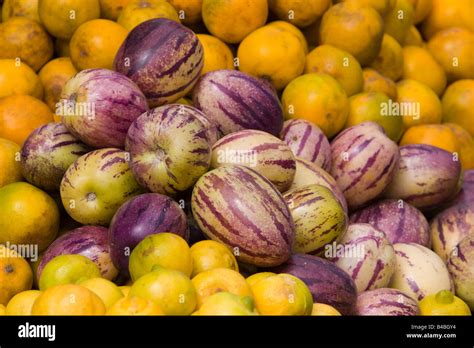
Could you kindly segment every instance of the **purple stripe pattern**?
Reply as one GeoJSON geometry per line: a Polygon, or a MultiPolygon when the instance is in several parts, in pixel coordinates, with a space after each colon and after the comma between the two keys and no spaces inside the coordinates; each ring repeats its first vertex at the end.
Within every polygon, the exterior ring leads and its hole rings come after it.
{"type": "Polygon", "coordinates": [[[356,311],[355,315],[364,316],[415,316],[419,315],[419,311],[418,302],[397,289],[382,288],[371,290],[359,294],[357,298],[356,311]]]}
{"type": "Polygon", "coordinates": [[[448,260],[448,268],[454,283],[456,294],[459,297],[467,303],[472,311],[474,310],[474,233],[472,232],[462,240],[452,252],[448,260]]]}

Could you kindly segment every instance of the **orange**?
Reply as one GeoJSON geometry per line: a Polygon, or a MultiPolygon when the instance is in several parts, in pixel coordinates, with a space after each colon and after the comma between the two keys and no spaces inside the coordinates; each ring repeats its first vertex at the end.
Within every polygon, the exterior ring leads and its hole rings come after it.
{"type": "Polygon", "coordinates": [[[28,95],[16,95],[0,99],[0,137],[13,141],[20,145],[22,145],[30,133],[37,128],[43,125],[53,121],[53,115],[47,105],[41,101],[28,95]]]}
{"type": "Polygon", "coordinates": [[[36,299],[40,296],[42,292],[38,290],[29,290],[18,293],[14,296],[8,303],[6,307],[6,315],[31,315],[31,310],[34,303],[36,299]]]}
{"type": "Polygon", "coordinates": [[[363,87],[363,76],[361,67],[358,61],[349,53],[345,51],[329,45],[321,45],[312,50],[306,57],[305,73],[325,73],[332,76],[341,83],[348,96],[361,92],[363,87]]]}
{"type": "Polygon", "coordinates": [[[123,9],[131,0],[99,0],[100,4],[101,12],[101,17],[107,19],[111,20],[116,21],[118,17],[123,9]]]}
{"type": "Polygon", "coordinates": [[[429,40],[434,35],[438,32],[453,27],[459,27],[474,31],[474,3],[470,0],[432,0],[432,8],[422,26],[422,31],[425,38],[429,40]]]}
{"type": "Polygon", "coordinates": [[[223,1],[207,0],[203,0],[202,7],[202,16],[205,26],[211,34],[228,43],[239,43],[248,35],[253,32],[258,28],[264,25],[267,19],[268,11],[268,7],[267,0],[229,0],[223,1]]]}
{"type": "Polygon", "coordinates": [[[70,49],[71,59],[75,67],[79,70],[98,68],[108,69],[112,70],[115,57],[118,50],[127,36],[127,30],[120,25],[110,20],[96,19],[87,22],[83,24],[76,30],[71,39],[70,44],[70,49]]]}
{"type": "Polygon", "coordinates": [[[397,85],[397,101],[400,106],[408,106],[408,113],[403,114],[403,119],[404,127],[408,128],[415,125],[428,124],[435,124],[441,122],[442,114],[441,102],[436,94],[433,90],[423,83],[413,80],[402,80],[397,85]]]}
{"type": "Polygon", "coordinates": [[[67,284],[63,285],[57,285],[46,290],[37,298],[32,307],[32,315],[38,315],[104,315],[106,310],[105,306],[99,297],[91,291],[83,286],[72,284],[67,284]]]}
{"type": "Polygon", "coordinates": [[[206,240],[195,243],[190,250],[193,261],[193,271],[191,276],[193,277],[202,272],[217,268],[226,268],[238,271],[239,268],[235,257],[229,248],[218,242],[210,240],[206,240]]]}
{"type": "Polygon", "coordinates": [[[123,8],[116,22],[129,31],[130,31],[140,24],[148,20],[156,18],[164,18],[180,22],[178,14],[172,5],[164,0],[132,0],[123,8]]]}
{"type": "Polygon", "coordinates": [[[38,7],[38,12],[42,23],[46,28],[49,33],[57,38],[66,39],[70,39],[77,28],[82,24],[86,22],[100,17],[100,7],[99,0],[39,0],[38,7]]]}
{"type": "Polygon", "coordinates": [[[332,6],[323,16],[320,28],[320,43],[334,46],[344,50],[352,54],[359,62],[363,66],[370,64],[377,56],[381,46],[383,37],[384,23],[382,18],[378,12],[373,8],[369,6],[361,6],[356,2],[348,1],[332,6]]]}
{"type": "Polygon", "coordinates": [[[331,306],[326,304],[320,303],[314,303],[312,309],[311,315],[314,316],[341,316],[341,314],[338,310],[331,306]]]}
{"type": "Polygon", "coordinates": [[[403,48],[403,79],[412,79],[423,83],[428,86],[439,96],[441,95],[446,87],[447,81],[446,75],[442,67],[425,47],[407,46],[403,48]]]}
{"type": "Polygon", "coordinates": [[[55,202],[49,195],[37,188],[27,183],[21,182],[16,182],[0,188],[0,243],[6,243],[7,241],[13,244],[30,244],[37,245],[40,252],[44,250],[54,240],[59,228],[59,213],[58,208],[55,202]]]}
{"type": "Polygon", "coordinates": [[[288,21],[297,26],[303,28],[309,26],[322,16],[326,10],[331,6],[331,0],[309,0],[305,1],[297,0],[269,0],[269,9],[281,20],[288,21]]]}
{"type": "Polygon", "coordinates": [[[403,64],[404,66],[402,48],[398,42],[394,38],[387,34],[385,34],[383,38],[381,49],[376,59],[371,63],[370,67],[376,70],[381,74],[389,78],[394,81],[397,81],[402,76],[403,70],[403,64]]]}
{"type": "Polygon", "coordinates": [[[36,74],[27,64],[15,59],[0,59],[0,98],[13,95],[27,94],[40,99],[43,97],[43,88],[38,76],[36,74]]]}
{"type": "Polygon", "coordinates": [[[288,22],[284,21],[274,21],[267,24],[274,26],[275,26],[283,30],[289,31],[297,37],[302,45],[306,55],[308,52],[308,44],[305,37],[303,33],[299,28],[292,24],[288,22]]]}
{"type": "Polygon", "coordinates": [[[193,313],[192,315],[205,316],[212,316],[221,315],[226,316],[255,315],[257,314],[254,309],[253,299],[249,297],[244,297],[244,298],[229,292],[219,292],[208,297],[205,303],[201,306],[199,310],[193,313]]]}
{"type": "Polygon", "coordinates": [[[347,1],[351,1],[356,2],[361,6],[370,6],[372,7],[383,16],[385,15],[394,7],[396,0],[336,0],[336,2],[347,1]]]}
{"type": "Polygon", "coordinates": [[[164,314],[160,307],[152,301],[141,298],[136,296],[126,297],[120,299],[107,310],[106,315],[124,315],[129,316],[133,315],[144,316],[163,315],[164,314]]]}
{"type": "Polygon", "coordinates": [[[363,92],[381,92],[387,95],[391,100],[396,100],[397,96],[397,87],[394,81],[382,75],[375,70],[370,68],[363,68],[363,77],[364,81],[363,88],[363,92]]]}
{"type": "Polygon", "coordinates": [[[188,25],[195,24],[199,23],[202,19],[202,6],[203,0],[167,0],[178,12],[180,18],[183,24],[188,25]]]}
{"type": "Polygon", "coordinates": [[[384,27],[385,33],[393,37],[401,45],[403,45],[406,38],[410,29],[414,22],[415,12],[411,0],[396,0],[395,6],[392,9],[384,18],[384,27]]]}
{"type": "Polygon", "coordinates": [[[62,57],[70,57],[70,49],[69,45],[70,41],[69,39],[56,39],[55,42],[55,52],[57,56],[62,57]]]}
{"type": "Polygon", "coordinates": [[[439,32],[431,38],[428,44],[428,48],[437,61],[439,62],[445,71],[450,82],[460,79],[474,79],[474,55],[474,32],[460,28],[451,28],[439,32]]]}
{"type": "Polygon", "coordinates": [[[422,299],[419,303],[420,311],[421,316],[471,316],[471,311],[467,303],[460,298],[454,295],[451,291],[447,290],[442,290],[434,294],[429,294],[422,299]]]}
{"type": "Polygon", "coordinates": [[[293,32],[286,29],[281,26],[271,25],[267,25],[252,32],[243,40],[239,46],[237,54],[239,62],[239,70],[255,76],[267,79],[277,90],[281,90],[291,81],[298,76],[303,73],[305,64],[305,47],[301,42],[301,38],[293,32]]]}
{"type": "Polygon", "coordinates": [[[344,127],[349,111],[349,101],[345,92],[341,84],[332,77],[326,74],[315,73],[303,75],[291,81],[285,89],[282,96],[282,104],[285,117],[290,118],[305,119],[314,123],[330,138],[337,134],[344,127]]]}
{"type": "Polygon", "coordinates": [[[433,1],[434,0],[410,0],[411,3],[414,9],[414,24],[417,24],[423,21],[430,13],[432,9],[433,1]]]}
{"type": "Polygon", "coordinates": [[[411,144],[423,144],[435,146],[443,149],[451,153],[455,152],[459,154],[460,149],[460,145],[457,138],[448,126],[441,124],[424,124],[411,127],[404,133],[400,143],[401,146],[411,144]]]}
{"type": "Polygon", "coordinates": [[[474,137],[474,80],[470,80],[466,79],[457,81],[450,85],[446,90],[442,98],[443,118],[443,122],[448,122],[455,123],[461,126],[466,130],[474,137]]]}
{"type": "Polygon", "coordinates": [[[458,141],[460,147],[459,152],[460,150],[460,157],[462,168],[465,170],[474,169],[474,141],[472,137],[465,129],[458,125],[453,123],[445,123],[444,125],[448,126],[454,134],[458,141]]]}
{"type": "Polygon", "coordinates": [[[79,282],[78,284],[87,288],[96,294],[103,302],[107,310],[111,307],[124,296],[122,292],[114,283],[109,280],[102,278],[90,278],[79,282]]]}
{"type": "Polygon", "coordinates": [[[0,24],[0,47],[3,47],[0,51],[0,59],[16,59],[18,58],[28,64],[33,70],[37,71],[53,56],[53,44],[51,39],[47,33],[37,21],[23,17],[14,17],[0,24]]]}
{"type": "Polygon", "coordinates": [[[7,21],[10,17],[24,17],[40,22],[38,12],[38,0],[3,0],[2,14],[2,18],[3,22],[7,21]]]}
{"type": "Polygon", "coordinates": [[[258,272],[260,273],[256,273],[246,278],[247,283],[252,287],[259,281],[268,277],[276,275],[276,273],[270,272],[258,272]]]}
{"type": "Polygon", "coordinates": [[[241,274],[233,270],[225,268],[217,268],[202,272],[192,278],[192,282],[196,290],[197,296],[197,304],[198,308],[212,295],[219,292],[228,292],[243,297],[252,297],[252,291],[249,285],[241,274]]]}
{"type": "Polygon", "coordinates": [[[9,140],[0,138],[0,188],[8,184],[20,181],[22,180],[22,176],[20,162],[20,146],[17,144],[9,140]]]}
{"type": "Polygon", "coordinates": [[[217,70],[226,69],[234,69],[234,57],[232,52],[228,46],[224,42],[217,38],[213,36],[205,34],[196,34],[203,47],[204,53],[204,65],[200,75],[203,75],[208,72],[217,70]]]}
{"type": "Polygon", "coordinates": [[[423,47],[424,45],[423,39],[420,33],[417,28],[413,25],[412,25],[409,30],[406,37],[404,42],[404,46],[414,46],[423,47]]]}
{"type": "MultiPolygon", "coordinates": [[[[33,282],[33,276],[32,271],[27,261],[13,249],[9,249],[4,245],[0,243],[0,305],[7,305],[11,298],[22,291],[30,290],[33,282]]],[[[13,241],[8,241],[10,244],[17,244],[13,241]]],[[[7,241],[2,240],[1,243],[5,243],[7,241]]],[[[1,229],[0,232],[4,232],[1,229]]]]}
{"type": "Polygon", "coordinates": [[[124,297],[127,297],[130,291],[131,287],[132,286],[126,285],[124,286],[119,286],[119,288],[121,291],[124,297]]]}
{"type": "Polygon", "coordinates": [[[56,104],[59,102],[62,90],[66,82],[78,72],[72,63],[70,58],[66,57],[62,57],[51,60],[43,67],[38,74],[41,82],[44,88],[44,101],[54,113],[56,110],[56,104]]]}

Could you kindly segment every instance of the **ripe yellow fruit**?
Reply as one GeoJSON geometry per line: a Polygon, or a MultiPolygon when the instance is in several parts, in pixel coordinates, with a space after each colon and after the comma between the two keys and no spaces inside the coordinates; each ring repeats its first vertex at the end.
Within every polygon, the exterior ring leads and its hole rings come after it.
{"type": "Polygon", "coordinates": [[[152,301],[135,296],[131,297],[125,297],[120,299],[107,310],[106,315],[124,315],[145,316],[162,315],[164,314],[160,307],[152,301]]]}
{"type": "Polygon", "coordinates": [[[188,25],[196,24],[202,20],[202,6],[203,0],[168,0],[169,3],[175,8],[178,13],[183,24],[188,25]]]}
{"type": "Polygon", "coordinates": [[[99,0],[101,9],[101,17],[111,20],[116,21],[118,18],[123,9],[131,0],[99,0]]]}
{"type": "Polygon", "coordinates": [[[173,6],[164,0],[132,0],[123,8],[116,22],[129,31],[130,31],[140,24],[148,20],[156,18],[165,18],[179,22],[180,22],[178,14],[173,6]]]}
{"type": "Polygon", "coordinates": [[[397,87],[394,81],[382,75],[375,70],[370,68],[363,68],[363,80],[364,78],[363,92],[381,92],[387,95],[391,100],[396,100],[397,96],[397,87]]]}
{"type": "Polygon", "coordinates": [[[258,282],[263,279],[276,275],[275,273],[271,272],[258,272],[260,273],[256,273],[246,278],[247,283],[252,287],[258,282]]]}
{"type": "Polygon", "coordinates": [[[269,0],[269,9],[281,20],[287,21],[301,28],[309,26],[321,17],[331,4],[331,0],[308,0],[304,1],[296,0],[269,0]]]}
{"type": "Polygon", "coordinates": [[[5,23],[9,18],[14,17],[24,17],[40,22],[38,11],[38,0],[3,0],[2,15],[2,19],[5,23]]]}
{"type": "Polygon", "coordinates": [[[224,42],[217,38],[213,36],[205,34],[196,34],[203,47],[204,53],[204,65],[200,75],[203,75],[211,71],[226,69],[234,69],[234,57],[232,52],[228,46],[224,42]]]}
{"type": "Polygon", "coordinates": [[[396,0],[395,6],[392,9],[384,18],[384,25],[385,33],[393,37],[401,45],[403,45],[411,26],[413,25],[415,16],[415,11],[411,2],[411,0],[396,0]]]}
{"type": "Polygon", "coordinates": [[[27,261],[15,251],[9,248],[4,245],[0,244],[0,305],[6,305],[10,301],[12,297],[21,292],[32,289],[33,276],[32,271],[27,261]]]}
{"type": "Polygon", "coordinates": [[[341,314],[338,310],[331,306],[326,304],[320,303],[314,303],[313,306],[311,314],[313,316],[341,316],[341,314]]]}
{"type": "Polygon", "coordinates": [[[191,276],[193,277],[202,272],[217,268],[227,268],[232,270],[239,271],[239,269],[236,258],[230,249],[221,243],[210,240],[206,240],[195,243],[190,250],[193,261],[193,271],[191,276]]]}
{"type": "Polygon", "coordinates": [[[107,310],[111,307],[124,296],[121,290],[114,283],[109,280],[102,278],[90,278],[79,282],[78,284],[87,288],[96,294],[102,300],[107,310]]]}
{"type": "Polygon", "coordinates": [[[36,300],[41,294],[42,292],[38,290],[28,290],[17,294],[9,301],[6,307],[6,315],[31,315],[32,306],[36,300]]]}
{"type": "Polygon", "coordinates": [[[412,25],[409,30],[406,37],[404,42],[404,46],[414,46],[423,47],[424,45],[423,39],[420,33],[417,28],[413,25],[412,25]]]}
{"type": "Polygon", "coordinates": [[[19,152],[20,154],[20,146],[12,141],[6,139],[0,138],[0,188],[10,183],[17,182],[22,180],[22,175],[21,170],[19,152]]]}
{"type": "Polygon", "coordinates": [[[474,114],[473,110],[474,100],[474,80],[465,79],[457,81],[449,86],[446,90],[442,98],[443,117],[443,121],[457,124],[461,126],[466,130],[474,137],[474,114]]]}
{"type": "Polygon", "coordinates": [[[402,48],[398,42],[394,38],[387,34],[385,34],[383,38],[381,49],[376,59],[371,63],[370,67],[376,70],[381,74],[389,78],[394,81],[397,81],[402,76],[403,70],[403,65],[404,65],[402,48]]]}
{"type": "Polygon", "coordinates": [[[423,144],[435,146],[443,149],[451,153],[460,153],[460,145],[456,136],[448,126],[444,124],[424,124],[410,127],[404,134],[400,142],[400,146],[411,144],[423,144]]]}
{"type": "Polygon", "coordinates": [[[419,302],[420,314],[424,316],[442,315],[443,316],[449,315],[462,316],[470,316],[471,312],[468,305],[462,300],[458,297],[454,296],[449,290],[442,290],[435,294],[431,294],[426,296],[419,302]]]}
{"type": "Polygon", "coordinates": [[[455,136],[459,144],[459,152],[462,168],[465,170],[474,169],[474,140],[472,136],[462,127],[456,124],[452,123],[445,123],[444,125],[448,126],[455,136]]]}
{"type": "Polygon", "coordinates": [[[41,100],[43,96],[43,88],[39,78],[33,70],[32,68],[18,60],[12,59],[0,59],[0,98],[15,95],[30,95],[41,100]]]}

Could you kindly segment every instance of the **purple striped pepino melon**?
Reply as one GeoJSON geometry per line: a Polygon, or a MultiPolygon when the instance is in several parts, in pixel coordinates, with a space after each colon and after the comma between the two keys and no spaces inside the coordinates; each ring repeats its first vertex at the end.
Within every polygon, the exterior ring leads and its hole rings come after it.
{"type": "Polygon", "coordinates": [[[73,219],[85,225],[108,225],[118,208],[129,199],[143,191],[135,179],[128,164],[129,154],[122,150],[114,148],[107,148],[90,152],[77,159],[67,170],[61,182],[60,189],[61,200],[66,211],[73,219]]]}
{"type": "Polygon", "coordinates": [[[293,247],[293,251],[299,253],[305,253],[317,255],[323,254],[326,246],[337,239],[345,232],[347,225],[347,217],[345,211],[332,192],[326,187],[319,185],[309,185],[289,191],[283,195],[291,212],[295,225],[295,242],[293,247]]]}
{"type": "Polygon", "coordinates": [[[453,279],[456,295],[466,302],[469,306],[471,310],[474,310],[474,232],[472,232],[463,239],[451,253],[448,262],[448,269],[453,279]]]}
{"type": "Polygon", "coordinates": [[[203,111],[205,115],[216,123],[221,131],[225,135],[244,129],[253,129],[265,131],[273,135],[278,136],[282,128],[283,122],[283,114],[277,94],[268,82],[259,79],[242,72],[233,70],[217,70],[205,74],[199,81],[193,91],[193,104],[198,108],[203,111]]]}
{"type": "Polygon", "coordinates": [[[209,169],[211,158],[211,134],[209,128],[199,118],[203,115],[194,107],[177,104],[170,104],[153,109],[142,115],[132,124],[127,135],[126,148],[130,153],[130,164],[134,174],[140,184],[152,192],[170,195],[174,195],[191,187],[201,175],[209,169]]]}
{"type": "Polygon", "coordinates": [[[38,280],[45,265],[56,256],[70,254],[79,254],[89,258],[98,266],[102,277],[111,280],[115,279],[119,272],[112,262],[110,253],[110,249],[108,239],[108,228],[97,226],[84,226],[72,230],[58,237],[45,251],[38,266],[37,273],[38,280]]]}
{"type": "Polygon", "coordinates": [[[331,173],[345,197],[348,205],[350,209],[356,209],[376,198],[381,194],[392,180],[398,167],[399,155],[398,145],[390,139],[385,133],[382,127],[373,122],[365,122],[360,124],[353,126],[341,132],[331,143],[332,159],[332,166],[331,173]]]}
{"type": "Polygon", "coordinates": [[[356,311],[356,315],[363,316],[418,316],[420,311],[419,310],[418,302],[397,289],[384,288],[380,288],[378,289],[370,290],[359,294],[357,298],[356,311]]]}
{"type": "Polygon", "coordinates": [[[470,205],[474,207],[474,169],[464,171],[461,190],[454,200],[449,203],[450,206],[453,206],[457,204],[466,204],[470,205]]]}
{"type": "Polygon", "coordinates": [[[347,210],[348,212],[346,200],[342,192],[338,187],[336,182],[331,175],[321,168],[315,164],[301,158],[296,157],[296,171],[294,179],[292,184],[290,190],[316,184],[321,185],[330,189],[337,199],[347,214],[347,210]]]}
{"type": "Polygon", "coordinates": [[[129,256],[136,245],[149,235],[164,232],[174,233],[188,240],[188,228],[186,215],[177,202],[170,197],[155,193],[146,193],[132,198],[120,207],[115,214],[110,224],[109,231],[109,240],[112,260],[115,265],[123,275],[128,275],[129,256]]]}
{"type": "Polygon", "coordinates": [[[474,231],[474,206],[459,204],[443,211],[434,217],[430,225],[430,230],[432,241],[432,249],[445,261],[447,260],[450,254],[462,239],[474,231]]]}
{"type": "Polygon", "coordinates": [[[371,225],[385,234],[390,243],[416,243],[427,247],[431,247],[430,231],[428,222],[423,214],[416,208],[402,200],[386,199],[374,203],[362,209],[357,211],[350,216],[350,223],[366,223],[371,225]]]}
{"type": "Polygon", "coordinates": [[[269,270],[276,273],[289,273],[303,281],[308,287],[313,296],[314,302],[327,304],[337,309],[341,314],[346,315],[354,314],[357,297],[356,287],[352,279],[348,274],[333,263],[329,261],[316,256],[301,254],[293,254],[285,264],[269,270]]]}
{"type": "Polygon", "coordinates": [[[396,268],[388,287],[397,289],[414,299],[419,301],[428,295],[435,294],[442,290],[452,290],[452,282],[447,268],[443,260],[435,253],[431,250],[418,244],[412,243],[396,243],[394,246],[396,257],[396,268]]]}
{"type": "Polygon", "coordinates": [[[280,137],[290,148],[296,157],[299,157],[314,163],[328,172],[331,168],[331,152],[330,143],[320,128],[314,124],[304,119],[292,119],[284,122],[280,137]]]}
{"type": "Polygon", "coordinates": [[[78,158],[91,150],[88,146],[72,135],[62,123],[49,123],[38,128],[31,133],[24,143],[21,150],[21,168],[23,177],[32,184],[47,191],[58,191],[63,175],[71,164],[78,158]]]}
{"type": "Polygon", "coordinates": [[[340,240],[337,247],[342,247],[344,251],[332,259],[335,264],[345,271],[351,276],[355,283],[359,293],[369,290],[386,287],[390,281],[395,269],[396,262],[394,249],[383,232],[378,230],[369,224],[358,223],[349,225],[347,230],[340,240]]]}
{"type": "Polygon", "coordinates": [[[264,177],[252,169],[242,166],[228,165],[212,170],[201,177],[194,187],[191,200],[193,215],[200,229],[210,238],[221,242],[233,249],[234,253],[239,261],[262,267],[268,267],[280,265],[289,258],[294,239],[294,223],[289,210],[283,198],[277,189],[264,177]]]}
{"type": "Polygon", "coordinates": [[[144,93],[151,107],[172,103],[184,96],[191,90],[199,78],[204,63],[203,48],[196,35],[189,29],[177,22],[162,18],[147,20],[133,29],[129,34],[118,51],[114,62],[115,70],[125,75],[135,82],[144,93]]]}
{"type": "Polygon", "coordinates": [[[240,131],[227,135],[214,144],[212,151],[211,168],[217,168],[221,166],[230,164],[246,166],[251,168],[270,180],[281,192],[288,190],[293,181],[296,169],[296,165],[294,156],[291,150],[283,141],[272,135],[262,131],[249,129],[240,131]]]}
{"type": "Polygon", "coordinates": [[[389,198],[402,199],[421,210],[429,210],[435,208],[445,202],[459,190],[458,184],[461,173],[461,166],[459,160],[453,156],[453,154],[437,147],[421,144],[407,145],[400,147],[400,160],[399,167],[393,180],[388,187],[384,195],[389,198]]]}
{"type": "Polygon", "coordinates": [[[113,147],[124,148],[125,139],[128,129],[133,121],[148,109],[146,98],[137,86],[131,80],[119,73],[105,69],[91,69],[82,71],[77,74],[67,82],[62,91],[61,98],[57,106],[56,114],[61,117],[62,122],[71,133],[88,145],[97,148],[113,147]]]}

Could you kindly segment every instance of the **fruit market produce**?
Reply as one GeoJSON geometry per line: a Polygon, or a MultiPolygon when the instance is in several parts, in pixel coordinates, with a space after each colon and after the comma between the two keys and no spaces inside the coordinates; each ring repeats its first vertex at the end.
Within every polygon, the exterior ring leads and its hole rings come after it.
{"type": "Polygon", "coordinates": [[[199,316],[218,315],[365,316],[470,315],[474,309],[474,12],[473,0],[4,0],[0,4],[0,315],[190,315],[199,316]]]}

